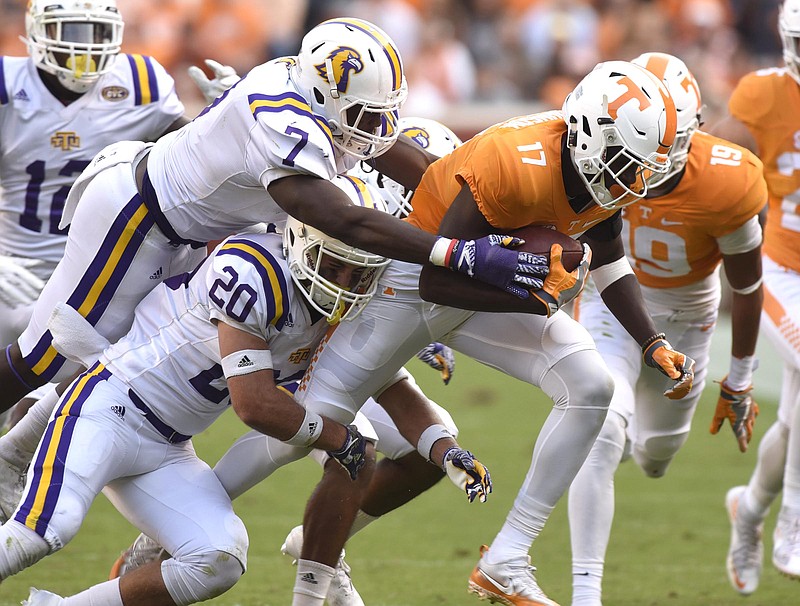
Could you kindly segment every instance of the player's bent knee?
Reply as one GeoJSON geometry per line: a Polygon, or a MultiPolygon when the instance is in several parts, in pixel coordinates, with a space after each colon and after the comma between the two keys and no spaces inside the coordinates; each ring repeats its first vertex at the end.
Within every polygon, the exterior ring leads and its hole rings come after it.
{"type": "Polygon", "coordinates": [[[614,393],[614,381],[612,376],[596,351],[582,351],[571,355],[560,362],[554,367],[564,382],[567,388],[569,403],[584,408],[595,408],[607,410],[614,393]]]}
{"type": "Polygon", "coordinates": [[[238,581],[245,570],[243,563],[232,554],[219,550],[210,550],[205,552],[192,554],[176,559],[168,559],[162,563],[161,572],[166,587],[176,606],[183,606],[211,599],[220,595],[232,588],[238,581]]]}
{"type": "Polygon", "coordinates": [[[657,478],[664,476],[671,462],[688,437],[688,433],[667,436],[659,436],[647,439],[643,444],[635,444],[633,450],[633,456],[637,463],[648,477],[657,478]]]}

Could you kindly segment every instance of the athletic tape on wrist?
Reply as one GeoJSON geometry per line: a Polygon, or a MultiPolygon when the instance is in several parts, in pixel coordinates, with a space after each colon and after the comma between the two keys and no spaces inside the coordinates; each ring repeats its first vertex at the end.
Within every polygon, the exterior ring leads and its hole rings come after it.
{"type": "Polygon", "coordinates": [[[314,443],[318,439],[321,434],[323,426],[323,419],[320,415],[306,410],[303,420],[296,434],[291,438],[285,441],[285,443],[295,446],[307,447],[314,443]]]}
{"type": "Polygon", "coordinates": [[[433,265],[447,267],[449,262],[449,257],[456,242],[457,241],[452,239],[443,237],[439,237],[432,248],[430,253],[429,260],[433,265]]]}
{"type": "Polygon", "coordinates": [[[630,264],[626,257],[621,258],[592,270],[591,276],[599,293],[601,293],[610,285],[626,275],[634,273],[630,264]]]}
{"type": "Polygon", "coordinates": [[[263,350],[248,349],[235,352],[224,357],[221,362],[222,369],[226,379],[237,376],[249,374],[258,371],[273,368],[271,352],[265,349],[263,350]]]}
{"type": "Polygon", "coordinates": [[[427,461],[431,461],[431,451],[434,443],[440,439],[449,438],[453,437],[449,430],[443,425],[437,423],[426,428],[422,433],[418,441],[417,450],[427,461]]]}
{"type": "Polygon", "coordinates": [[[731,357],[730,368],[728,375],[724,380],[725,386],[730,390],[738,392],[748,389],[752,383],[753,372],[758,367],[758,360],[754,355],[741,358],[731,357]]]}

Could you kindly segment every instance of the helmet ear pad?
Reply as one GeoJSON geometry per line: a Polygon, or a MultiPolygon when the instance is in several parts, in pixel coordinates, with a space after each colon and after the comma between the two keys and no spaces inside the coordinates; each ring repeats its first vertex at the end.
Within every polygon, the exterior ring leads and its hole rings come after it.
{"type": "Polygon", "coordinates": [[[31,0],[26,15],[26,42],[29,54],[39,69],[57,76],[59,83],[72,92],[84,93],[104,74],[110,71],[121,48],[124,24],[116,5],[116,0],[65,0],[55,3],[50,0],[31,0]]]}

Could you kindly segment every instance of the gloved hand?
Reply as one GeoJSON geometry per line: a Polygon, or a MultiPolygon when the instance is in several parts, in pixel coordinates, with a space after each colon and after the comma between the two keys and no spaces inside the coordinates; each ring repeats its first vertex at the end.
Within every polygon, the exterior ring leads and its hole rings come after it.
{"type": "Polygon", "coordinates": [[[4,255],[0,255],[0,301],[12,309],[30,304],[37,300],[46,283],[29,270],[43,262],[39,260],[29,259],[4,255]]]}
{"type": "Polygon", "coordinates": [[[724,378],[720,383],[720,394],[710,429],[710,433],[716,435],[720,430],[726,419],[728,419],[739,446],[741,452],[746,452],[751,439],[754,425],[756,418],[759,413],[759,405],[751,398],[752,385],[743,391],[734,391],[727,387],[724,378]]]}
{"type": "Polygon", "coordinates": [[[355,425],[346,426],[347,436],[344,443],[340,449],[335,451],[328,451],[328,454],[339,462],[348,472],[352,480],[357,479],[358,473],[365,464],[366,439],[360,434],[355,425]]]}
{"type": "Polygon", "coordinates": [[[489,471],[481,462],[476,459],[472,453],[457,447],[453,447],[445,451],[443,468],[452,482],[459,488],[465,492],[471,504],[477,497],[482,502],[486,502],[488,494],[492,492],[492,483],[489,471]]]}
{"type": "Polygon", "coordinates": [[[206,59],[204,62],[214,75],[214,79],[210,80],[208,78],[201,68],[192,65],[188,69],[188,74],[199,88],[208,104],[212,103],[216,98],[237,82],[240,78],[233,67],[223,65],[211,59],[206,59]]]}
{"type": "Polygon", "coordinates": [[[455,368],[455,359],[454,354],[451,348],[438,342],[433,342],[425,347],[416,354],[416,357],[427,364],[435,370],[440,371],[444,384],[447,385],[450,381],[455,368]]]}
{"type": "Polygon", "coordinates": [[[646,365],[657,369],[669,378],[675,380],[675,384],[664,392],[664,396],[670,399],[681,399],[687,395],[692,387],[694,376],[694,360],[682,353],[675,351],[661,333],[657,338],[643,348],[643,359],[646,365]]]}
{"type": "Polygon", "coordinates": [[[540,300],[548,311],[547,316],[552,316],[560,307],[574,299],[582,290],[589,273],[589,267],[591,263],[592,255],[590,247],[584,243],[583,247],[584,253],[580,263],[573,272],[567,272],[562,263],[563,247],[559,244],[551,244],[549,270],[541,289],[532,291],[532,295],[540,300]]]}
{"type": "Polygon", "coordinates": [[[476,240],[451,240],[449,251],[445,258],[445,266],[502,289],[525,300],[530,296],[529,290],[541,288],[549,269],[546,256],[520,251],[511,250],[525,241],[520,238],[495,234],[491,234],[476,240]]]}

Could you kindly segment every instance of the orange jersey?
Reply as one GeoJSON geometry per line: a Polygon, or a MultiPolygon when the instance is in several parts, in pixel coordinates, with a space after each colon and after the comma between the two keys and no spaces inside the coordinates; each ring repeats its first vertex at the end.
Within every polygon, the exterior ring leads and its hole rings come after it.
{"type": "Polygon", "coordinates": [[[764,252],[777,263],[800,272],[800,174],[800,87],[784,67],[758,70],[743,77],[732,94],[729,104],[730,113],[748,127],[757,142],[760,157],[764,166],[764,174],[769,190],[769,210],[765,233],[764,252]]]}
{"type": "Polygon", "coordinates": [[[623,216],[629,227],[626,249],[639,282],[647,287],[668,288],[684,286],[702,280],[713,272],[722,258],[716,239],[734,232],[759,212],[767,200],[767,189],[760,160],[746,149],[698,130],[693,136],[686,168],[681,181],[669,194],[643,200],[624,209],[623,216]]]}
{"type": "Polygon", "coordinates": [[[589,209],[578,214],[570,207],[562,178],[561,161],[561,141],[567,127],[560,112],[553,111],[514,118],[486,129],[430,166],[424,175],[412,198],[413,211],[406,220],[429,233],[437,233],[443,216],[465,183],[469,186],[478,207],[488,222],[498,230],[509,230],[533,224],[553,227],[557,230],[575,237],[614,214],[614,210],[605,210],[594,203],[589,209]]]}

